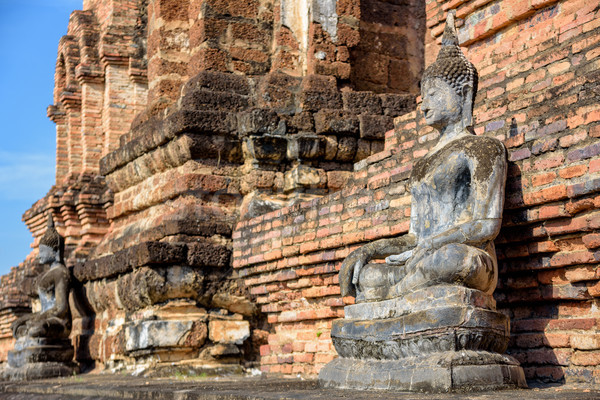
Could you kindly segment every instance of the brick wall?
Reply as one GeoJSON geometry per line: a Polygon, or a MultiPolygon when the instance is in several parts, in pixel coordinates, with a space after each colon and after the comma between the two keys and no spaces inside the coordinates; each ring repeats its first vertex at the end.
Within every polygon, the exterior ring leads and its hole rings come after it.
{"type": "MultiPolygon", "coordinates": [[[[529,380],[600,382],[600,337],[598,321],[598,249],[600,170],[598,93],[600,56],[600,11],[597,3],[573,0],[560,2],[427,2],[426,58],[430,64],[437,51],[446,10],[457,7],[459,17],[466,19],[459,31],[468,57],[480,71],[480,87],[475,109],[475,132],[500,138],[508,149],[509,166],[503,227],[496,244],[500,266],[500,279],[495,295],[500,310],[511,317],[512,334],[509,352],[521,362],[529,380]]],[[[352,298],[340,299],[337,273],[342,260],[353,249],[369,241],[406,232],[409,226],[410,200],[406,185],[414,160],[424,155],[437,140],[437,133],[425,126],[418,110],[396,119],[396,129],[386,133],[386,150],[355,165],[354,177],[342,191],[324,198],[282,209],[238,224],[234,234],[233,264],[272,325],[267,345],[261,346],[261,367],[263,371],[314,374],[335,355],[329,336],[330,321],[343,315],[343,304],[352,302],[352,298]]]]}

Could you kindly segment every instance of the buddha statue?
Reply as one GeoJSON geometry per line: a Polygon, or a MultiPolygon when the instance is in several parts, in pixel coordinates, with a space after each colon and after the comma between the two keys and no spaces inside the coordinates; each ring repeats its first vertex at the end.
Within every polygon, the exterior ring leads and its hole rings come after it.
{"type": "Polygon", "coordinates": [[[71,375],[75,371],[72,363],[74,349],[69,338],[71,330],[71,316],[69,304],[70,280],[70,273],[62,261],[63,240],[56,230],[52,216],[49,214],[47,228],[40,241],[38,259],[40,264],[49,265],[49,269],[41,274],[36,280],[36,287],[42,309],[38,312],[25,315],[16,320],[12,325],[13,336],[16,340],[14,349],[8,352],[8,366],[0,373],[4,379],[13,380],[29,380],[71,375]]]}
{"type": "Polygon", "coordinates": [[[47,230],[40,241],[38,259],[41,265],[50,265],[50,269],[37,278],[36,284],[41,308],[41,312],[25,315],[12,324],[13,336],[17,339],[23,337],[68,338],[71,330],[71,319],[68,299],[70,287],[70,277],[69,272],[61,260],[62,239],[55,228],[51,214],[48,218],[47,230]]]}
{"type": "Polygon", "coordinates": [[[492,294],[497,284],[498,266],[493,242],[501,227],[507,164],[505,146],[496,138],[475,136],[472,127],[474,98],[477,90],[478,73],[459,48],[453,11],[449,11],[440,51],[435,62],[426,69],[422,78],[422,111],[426,124],[440,132],[439,141],[428,153],[414,164],[409,181],[411,197],[411,215],[409,232],[405,235],[370,242],[350,253],[342,263],[339,278],[342,296],[355,296],[356,304],[345,306],[345,319],[333,321],[331,334],[333,343],[340,357],[327,364],[320,372],[319,379],[325,387],[422,391],[485,390],[526,386],[522,368],[514,358],[501,354],[507,349],[510,329],[508,317],[496,311],[492,294]]]}
{"type": "Polygon", "coordinates": [[[502,215],[507,164],[504,145],[495,138],[474,136],[472,129],[473,103],[477,88],[477,72],[459,48],[452,15],[449,14],[441,49],[436,61],[425,70],[422,80],[422,111],[426,123],[440,132],[439,142],[427,155],[415,163],[410,177],[411,217],[409,233],[400,237],[379,240],[365,245],[352,253],[344,260],[340,274],[341,294],[356,296],[356,302],[374,301],[401,296],[415,289],[444,283],[462,285],[491,294],[497,284],[497,263],[493,241],[500,229],[502,215]],[[368,263],[376,258],[385,258],[385,263],[368,263]]]}

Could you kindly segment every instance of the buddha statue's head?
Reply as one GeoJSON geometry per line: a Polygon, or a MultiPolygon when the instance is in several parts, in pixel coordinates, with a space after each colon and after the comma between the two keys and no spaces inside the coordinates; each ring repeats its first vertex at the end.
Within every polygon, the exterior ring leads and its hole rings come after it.
{"type": "Polygon", "coordinates": [[[60,256],[62,244],[62,238],[56,230],[54,224],[51,212],[48,217],[47,228],[40,241],[38,259],[41,264],[47,264],[60,261],[60,256]]]}
{"type": "Polygon", "coordinates": [[[422,103],[421,107],[427,124],[437,129],[441,129],[449,125],[457,125],[463,129],[472,126],[472,117],[474,100],[477,89],[478,76],[475,67],[467,59],[462,52],[458,44],[458,39],[454,21],[455,11],[451,10],[448,14],[440,51],[435,62],[425,69],[422,79],[421,87],[422,97],[422,103]]]}

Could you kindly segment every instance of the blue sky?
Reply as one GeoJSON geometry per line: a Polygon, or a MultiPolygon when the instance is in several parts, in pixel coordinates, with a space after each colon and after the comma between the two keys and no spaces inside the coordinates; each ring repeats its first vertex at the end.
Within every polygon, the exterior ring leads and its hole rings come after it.
{"type": "Polygon", "coordinates": [[[0,87],[3,92],[0,99],[0,276],[8,273],[11,267],[21,262],[30,251],[32,237],[21,218],[23,213],[36,201],[46,194],[55,181],[55,126],[46,116],[46,109],[53,101],[53,81],[58,42],[61,36],[66,34],[70,12],[76,9],[82,9],[82,0],[0,0],[0,87]]]}

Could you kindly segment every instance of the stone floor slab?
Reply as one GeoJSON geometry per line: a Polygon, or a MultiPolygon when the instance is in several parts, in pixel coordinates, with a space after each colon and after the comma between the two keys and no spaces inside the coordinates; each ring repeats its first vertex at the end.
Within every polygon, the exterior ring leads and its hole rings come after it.
{"type": "Polygon", "coordinates": [[[151,400],[284,400],[290,399],[305,400],[313,399],[320,400],[354,399],[359,400],[452,400],[457,399],[498,400],[530,400],[534,399],[565,400],[587,400],[600,398],[600,389],[582,386],[578,387],[566,386],[472,393],[431,394],[399,392],[367,392],[354,390],[322,389],[316,380],[278,379],[258,377],[246,378],[152,378],[136,377],[114,374],[112,375],[89,375],[22,383],[0,382],[0,399],[5,400],[63,399],[68,400],[128,399],[151,400]]]}

